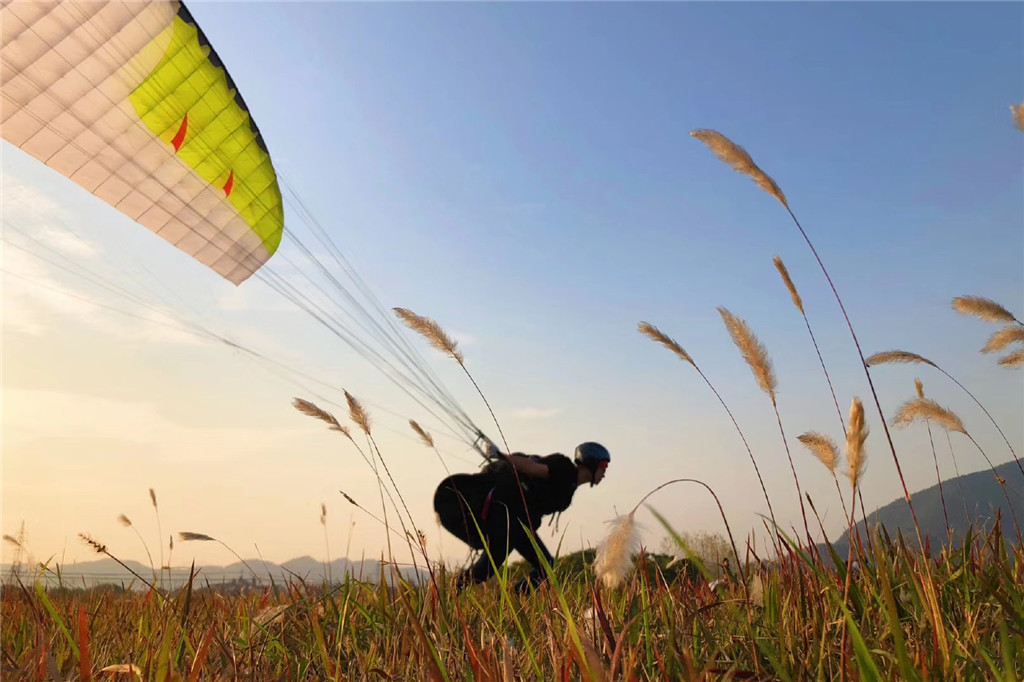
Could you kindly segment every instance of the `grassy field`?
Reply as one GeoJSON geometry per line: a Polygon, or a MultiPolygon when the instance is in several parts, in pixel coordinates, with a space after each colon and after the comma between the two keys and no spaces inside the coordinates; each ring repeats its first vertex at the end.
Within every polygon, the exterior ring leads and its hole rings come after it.
{"type": "Polygon", "coordinates": [[[300,584],[267,586],[232,595],[190,586],[167,595],[154,591],[43,589],[29,584],[5,586],[2,596],[3,675],[5,679],[100,679],[117,673],[133,679],[458,680],[936,679],[1018,681],[1024,677],[1024,552],[1005,546],[998,531],[969,539],[962,549],[927,558],[907,544],[880,534],[864,545],[864,561],[846,585],[844,565],[789,549],[784,560],[755,567],[745,583],[738,575],[712,590],[703,578],[664,570],[665,557],[638,556],[636,570],[616,589],[605,588],[588,563],[561,561],[548,584],[528,596],[510,593],[507,579],[454,594],[451,576],[439,571],[421,586],[405,582],[392,586],[353,581],[334,586],[300,584]]]}
{"type": "MultiPolygon", "coordinates": [[[[691,554],[697,572],[668,570],[665,556],[636,555],[632,512],[621,517],[594,556],[566,557],[550,570],[547,583],[527,596],[511,592],[512,575],[455,594],[453,577],[423,552],[423,565],[431,566],[430,579],[415,584],[385,575],[376,583],[263,585],[236,595],[201,588],[197,580],[174,592],[53,589],[28,579],[4,585],[2,592],[2,671],[5,679],[93,679],[116,675],[149,680],[249,679],[262,680],[691,680],[714,679],[813,680],[1024,680],[1024,551],[1017,517],[1002,519],[1018,542],[1007,546],[1001,526],[943,546],[924,542],[914,515],[914,537],[855,533],[845,556],[811,550],[816,529],[824,531],[811,500],[804,495],[789,443],[801,443],[833,474],[851,532],[855,529],[869,413],[887,442],[904,495],[910,501],[897,452],[871,378],[872,369],[890,362],[913,363],[946,373],[931,360],[907,351],[888,351],[865,357],[847,318],[869,389],[868,407],[855,397],[846,415],[831,390],[845,441],[843,451],[822,433],[787,434],[781,417],[779,427],[802,512],[797,537],[775,530],[770,562],[753,555],[728,532],[734,568],[712,589],[710,569],[691,554]]],[[[1001,324],[982,352],[1010,350],[998,363],[1010,369],[1024,365],[1024,325],[1002,305],[970,295],[952,301],[956,311],[1001,324]]],[[[722,320],[777,417],[775,376],[767,352],[744,321],[721,307],[722,320]]],[[[810,249],[815,250],[780,189],[741,148],[714,131],[693,131],[720,159],[747,175],[782,204],[810,249]]],[[[919,382],[916,396],[904,402],[890,422],[894,428],[920,422],[973,439],[956,416],[926,396],[919,382]]],[[[399,308],[402,319],[462,365],[462,354],[436,323],[399,308]]],[[[691,356],[673,339],[645,321],[638,330],[696,370],[732,418],[732,413],[691,356]]],[[[381,504],[404,529],[415,525],[389,474],[379,477],[381,504]]],[[[368,439],[364,459],[385,464],[373,442],[368,418],[356,400],[347,395],[353,421],[368,439]]],[[[295,406],[352,440],[348,427],[305,400],[295,406]]],[[[817,348],[796,287],[780,259],[774,263],[817,348]]],[[[1021,484],[995,475],[1008,503],[1021,484]]],[[[767,529],[777,529],[772,502],[763,484],[767,529]]],[[[748,445],[749,459],[760,481],[760,463],[748,445]]],[[[417,536],[399,534],[412,550],[417,536]]],[[[432,439],[412,423],[428,446],[432,439]]],[[[823,360],[823,380],[833,387],[823,360]]],[[[87,539],[103,555],[107,548],[87,539]]]]}

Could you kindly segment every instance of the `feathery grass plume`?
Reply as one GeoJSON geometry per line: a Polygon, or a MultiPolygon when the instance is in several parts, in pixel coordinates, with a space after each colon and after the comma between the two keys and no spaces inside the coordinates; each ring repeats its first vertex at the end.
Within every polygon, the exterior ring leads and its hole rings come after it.
{"type": "MultiPolygon", "coordinates": [[[[961,433],[969,439],[978,450],[995,475],[995,466],[988,455],[966,429],[958,416],[950,410],[942,407],[932,400],[925,398],[917,398],[906,401],[897,411],[893,418],[893,425],[899,427],[904,427],[919,419],[937,423],[948,432],[961,433]]],[[[1000,480],[1001,487],[1008,504],[1008,508],[1018,529],[1019,525],[1014,507],[1004,482],[1000,480]]],[[[997,479],[1001,478],[996,473],[997,479]]]]}
{"type": "MultiPolygon", "coordinates": [[[[148,490],[149,495],[156,517],[158,528],[158,537],[161,538],[163,537],[162,527],[156,494],[154,489],[151,486],[148,490]]],[[[163,546],[161,541],[160,546],[160,565],[162,566],[164,562],[163,546]]],[[[136,528],[136,533],[143,542],[144,546],[146,546],[147,555],[149,555],[148,547],[140,534],[136,528]]],[[[150,556],[150,562],[152,566],[152,559],[150,556]]]]}
{"type": "Polygon", "coordinates": [[[410,426],[413,430],[421,439],[427,447],[434,447],[434,441],[431,435],[424,430],[415,420],[410,419],[409,422],[410,426]]]}
{"type": "Polygon", "coordinates": [[[770,360],[766,350],[743,319],[735,316],[724,307],[718,306],[718,310],[732,339],[752,371],[761,389],[768,394],[773,404],[776,403],[775,392],[777,384],[770,360]]]}
{"type": "MultiPolygon", "coordinates": [[[[929,439],[930,447],[933,457],[933,462],[936,474],[937,484],[940,495],[940,501],[942,506],[948,541],[952,544],[952,533],[951,526],[949,522],[947,508],[944,496],[944,488],[937,458],[937,454],[931,429],[930,423],[926,422],[926,426],[929,439]]],[[[916,377],[914,381],[915,388],[918,398],[924,399],[923,383],[916,377]]]]}
{"type": "Polygon", "coordinates": [[[864,446],[869,430],[866,425],[862,403],[859,398],[854,398],[851,404],[846,442],[846,456],[848,468],[847,474],[853,488],[857,489],[866,466],[866,454],[864,446]]]}
{"type": "Polygon", "coordinates": [[[346,391],[344,393],[350,412],[350,417],[360,428],[366,435],[370,435],[370,420],[368,414],[356,398],[346,391]]]}
{"type": "Polygon", "coordinates": [[[326,525],[327,516],[327,512],[325,503],[321,503],[321,509],[320,522],[322,525],[326,525]]]}
{"type": "Polygon", "coordinates": [[[773,257],[773,262],[784,282],[788,290],[795,305],[801,313],[805,312],[801,298],[788,272],[788,270],[779,256],[777,255],[773,257]]]}
{"type": "Polygon", "coordinates": [[[721,160],[730,165],[733,169],[750,177],[757,185],[780,201],[788,209],[788,203],[782,191],[771,177],[766,174],[761,168],[757,166],[750,155],[745,149],[717,131],[706,129],[698,129],[690,132],[691,136],[701,141],[721,160]]]}
{"type": "Polygon", "coordinates": [[[315,418],[328,424],[331,430],[338,431],[350,437],[348,428],[340,424],[336,418],[329,412],[308,401],[297,397],[293,399],[293,406],[299,411],[308,416],[315,418]]]}
{"type": "Polygon", "coordinates": [[[143,545],[145,551],[153,574],[154,582],[157,582],[157,572],[153,564],[152,556],[145,540],[137,528],[135,528],[131,520],[123,513],[118,516],[118,522],[123,526],[132,529],[143,545]]]}
{"type": "Polygon", "coordinates": [[[420,334],[436,348],[449,355],[462,365],[464,358],[455,341],[443,329],[437,322],[431,319],[417,314],[410,310],[396,306],[393,310],[400,319],[413,330],[420,334]]]}
{"type": "Polygon", "coordinates": [[[992,334],[988,341],[981,351],[983,353],[989,353],[995,351],[1002,350],[1012,343],[1024,343],[1024,325],[1012,324],[1006,326],[992,334]]]}
{"type": "Polygon", "coordinates": [[[2,535],[4,541],[14,545],[20,549],[22,548],[22,545],[17,538],[7,534],[2,535]]]}
{"type": "MultiPolygon", "coordinates": [[[[498,431],[506,452],[511,451],[499,422],[488,400],[465,364],[463,354],[458,350],[456,342],[444,332],[440,325],[432,319],[421,316],[405,308],[396,307],[392,309],[400,319],[413,330],[425,337],[432,345],[456,360],[484,403],[498,431]]],[[[481,430],[469,423],[478,435],[483,435],[481,430]]],[[[514,471],[518,483],[518,472],[514,471]]],[[[468,423],[468,418],[463,415],[468,423]]]]}
{"type": "Polygon", "coordinates": [[[1010,105],[1011,113],[1015,127],[1024,132],[1024,103],[1015,105],[1010,105]]]}
{"type": "Polygon", "coordinates": [[[978,296],[961,296],[953,299],[952,306],[955,311],[964,315],[971,315],[988,322],[995,322],[1020,323],[1011,312],[993,300],[978,296]]]}
{"type": "Polygon", "coordinates": [[[807,432],[798,436],[798,440],[804,444],[811,452],[829,471],[834,472],[837,464],[838,456],[837,447],[832,439],[822,434],[815,432],[807,432]]]}
{"type": "Polygon", "coordinates": [[[892,420],[893,426],[904,427],[919,419],[935,422],[948,431],[961,433],[967,436],[967,432],[959,417],[950,410],[942,407],[932,400],[925,398],[915,398],[907,401],[898,409],[892,420]]]}
{"type": "Polygon", "coordinates": [[[633,566],[633,556],[639,547],[640,538],[635,522],[635,509],[628,514],[619,516],[610,522],[611,528],[607,537],[598,547],[593,565],[597,577],[609,588],[617,588],[629,574],[633,566]]]}
{"type": "MultiPolygon", "coordinates": [[[[867,366],[889,362],[913,362],[922,363],[932,366],[952,381],[971,398],[988,418],[1004,441],[1018,467],[1018,468],[1024,478],[1024,463],[1018,458],[1014,449],[1007,437],[992,415],[971,391],[958,380],[937,364],[918,355],[910,352],[894,350],[875,354],[864,361],[867,366]]],[[[987,309],[984,304],[977,309],[987,309]]]]}
{"type": "Polygon", "coordinates": [[[638,329],[640,333],[659,343],[671,351],[682,360],[694,366],[696,366],[691,356],[674,340],[663,333],[656,327],[643,321],[638,324],[638,329]]]}
{"type": "Polygon", "coordinates": [[[179,532],[179,539],[182,541],[210,541],[219,542],[213,537],[205,534],[193,532],[179,532]]]}
{"type": "Polygon", "coordinates": [[[234,550],[228,545],[222,541],[214,537],[205,534],[193,532],[179,532],[178,535],[180,541],[192,541],[215,542],[219,544],[230,552],[239,560],[258,582],[263,583],[259,576],[245,560],[234,550]]]}
{"type": "Polygon", "coordinates": [[[911,352],[899,350],[892,350],[876,353],[870,356],[865,360],[865,364],[870,367],[881,364],[892,363],[923,363],[937,368],[936,364],[920,355],[911,352]]]}
{"type": "Polygon", "coordinates": [[[1005,356],[999,359],[998,364],[1005,367],[1012,368],[1017,368],[1024,365],[1024,350],[1018,350],[1012,352],[1005,356]]]}
{"type": "MultiPolygon", "coordinates": [[[[747,452],[762,490],[774,529],[778,527],[769,495],[755,457],[744,434],[731,410],[714,386],[688,353],[677,343],[654,326],[646,322],[639,322],[638,329],[641,333],[666,347],[681,359],[689,363],[696,371],[721,404],[732,422],[747,452]]],[[[781,546],[777,547],[781,552],[781,546]]]]}

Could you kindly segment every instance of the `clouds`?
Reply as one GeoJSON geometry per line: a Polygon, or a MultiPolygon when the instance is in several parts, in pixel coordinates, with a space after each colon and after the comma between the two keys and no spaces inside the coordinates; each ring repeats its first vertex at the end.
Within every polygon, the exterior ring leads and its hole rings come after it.
{"type": "Polygon", "coordinates": [[[541,420],[554,418],[564,411],[560,408],[547,408],[523,407],[512,410],[513,416],[519,419],[526,420],[541,420]]]}

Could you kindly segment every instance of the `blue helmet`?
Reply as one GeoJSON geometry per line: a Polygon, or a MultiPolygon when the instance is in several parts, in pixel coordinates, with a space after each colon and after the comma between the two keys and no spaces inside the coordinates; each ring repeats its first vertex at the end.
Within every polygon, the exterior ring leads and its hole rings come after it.
{"type": "Polygon", "coordinates": [[[602,445],[595,442],[584,442],[576,447],[574,459],[577,465],[586,466],[592,473],[596,473],[597,469],[603,465],[606,466],[610,459],[610,452],[602,445]]]}

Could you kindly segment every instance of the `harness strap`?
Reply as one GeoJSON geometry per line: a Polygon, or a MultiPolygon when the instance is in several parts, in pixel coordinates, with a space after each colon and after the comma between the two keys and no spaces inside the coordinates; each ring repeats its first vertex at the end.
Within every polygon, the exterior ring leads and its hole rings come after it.
{"type": "Polygon", "coordinates": [[[484,500],[480,516],[481,521],[486,521],[488,517],[493,495],[497,487],[490,489],[487,494],[484,500]]]}

